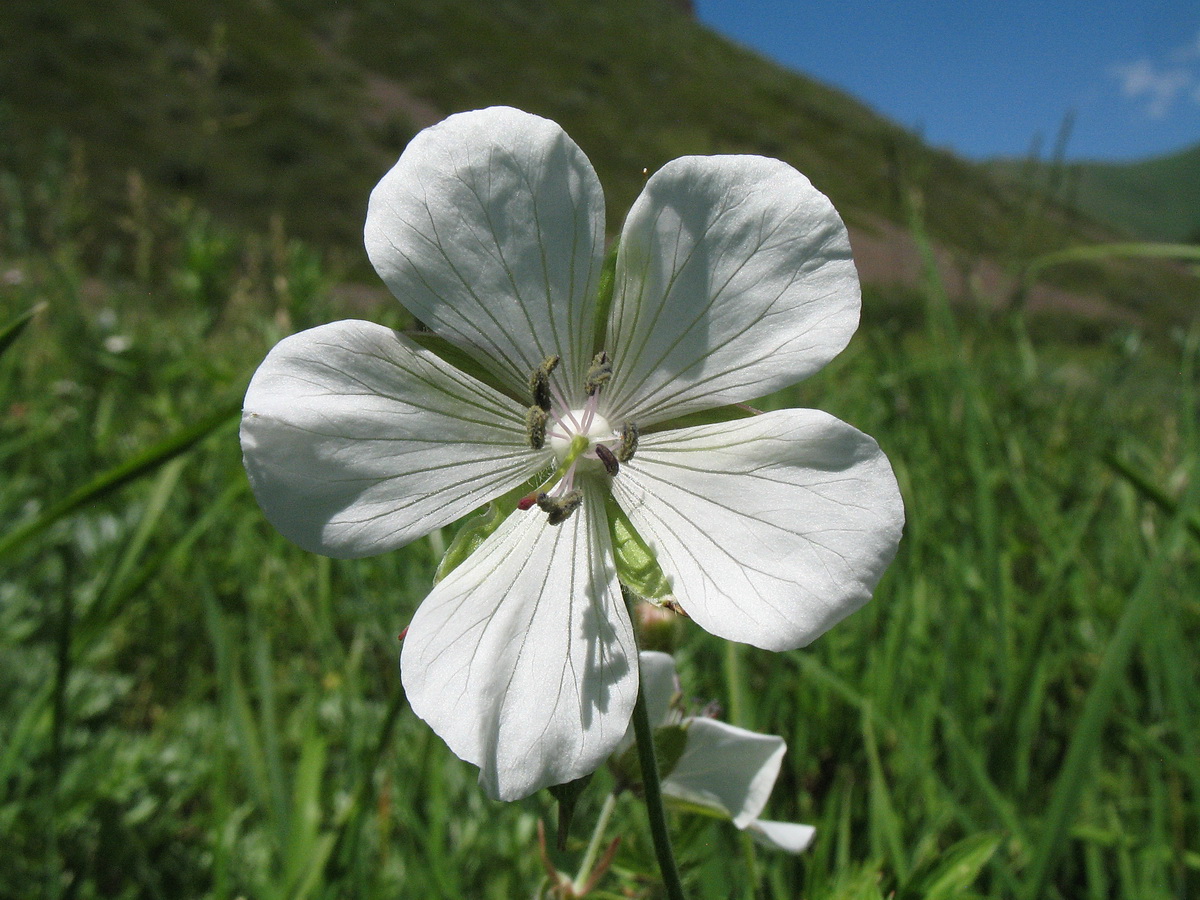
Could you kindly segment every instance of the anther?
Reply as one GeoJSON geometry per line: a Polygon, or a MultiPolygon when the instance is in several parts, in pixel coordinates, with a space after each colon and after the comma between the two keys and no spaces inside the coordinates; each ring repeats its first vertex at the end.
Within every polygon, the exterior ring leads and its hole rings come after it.
{"type": "Polygon", "coordinates": [[[526,415],[526,424],[529,443],[532,449],[537,450],[542,449],[545,443],[546,429],[548,414],[546,410],[537,405],[528,407],[526,415]]]}
{"type": "Polygon", "coordinates": [[[586,376],[585,389],[587,395],[592,396],[597,393],[602,386],[612,378],[612,364],[607,352],[603,350],[596,354],[586,376]]]}
{"type": "Polygon", "coordinates": [[[615,477],[619,472],[619,461],[612,451],[602,444],[597,444],[594,449],[597,456],[604,465],[606,471],[610,477],[615,477]]]}
{"type": "Polygon", "coordinates": [[[639,430],[635,423],[629,422],[622,427],[619,446],[615,455],[618,462],[628,462],[634,455],[638,447],[639,430]]]}
{"type": "Polygon", "coordinates": [[[540,509],[548,514],[548,522],[551,526],[560,524],[568,519],[582,503],[582,491],[576,489],[566,493],[561,497],[553,497],[543,492],[538,495],[536,501],[540,509]]]}
{"type": "Polygon", "coordinates": [[[664,600],[661,605],[665,608],[684,618],[691,618],[688,614],[675,598],[671,597],[664,600]]]}
{"type": "Polygon", "coordinates": [[[551,408],[550,386],[549,377],[560,361],[560,356],[554,355],[544,359],[540,366],[531,373],[529,382],[534,404],[544,411],[549,412],[551,408]]]}

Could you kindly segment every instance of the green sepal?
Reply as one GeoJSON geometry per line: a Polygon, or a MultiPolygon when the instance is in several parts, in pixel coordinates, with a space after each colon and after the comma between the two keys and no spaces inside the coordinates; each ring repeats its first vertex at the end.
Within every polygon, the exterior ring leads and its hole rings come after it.
{"type": "Polygon", "coordinates": [[[422,348],[432,353],[444,362],[514,400],[523,408],[529,405],[530,397],[516,394],[513,388],[505,383],[486,367],[460,346],[436,334],[426,331],[404,331],[404,335],[422,348]]]}
{"type": "Polygon", "coordinates": [[[609,494],[605,500],[618,578],[632,593],[651,601],[664,599],[671,596],[671,587],[657,560],[653,551],[639,535],[624,512],[609,494]]]}
{"type": "Polygon", "coordinates": [[[548,789],[558,803],[558,817],[556,839],[556,849],[562,851],[566,849],[566,843],[570,827],[578,800],[590,782],[595,773],[590,773],[582,777],[562,784],[552,785],[548,789]]]}
{"type": "Polygon", "coordinates": [[[609,314],[611,307],[615,285],[615,276],[619,246],[619,238],[613,240],[607,252],[600,275],[595,312],[595,342],[592,353],[598,353],[605,349],[609,314]]]}
{"type": "Polygon", "coordinates": [[[726,422],[760,415],[762,411],[748,405],[739,403],[711,409],[701,410],[651,425],[642,430],[643,435],[680,428],[726,422]]]}
{"type": "MultiPolygon", "coordinates": [[[[655,754],[659,769],[660,780],[666,779],[673,771],[685,751],[687,738],[687,727],[681,724],[657,727],[653,730],[655,754]]],[[[619,786],[623,788],[639,791],[642,783],[641,771],[636,742],[610,761],[610,768],[619,786]]]]}
{"type": "Polygon", "coordinates": [[[463,562],[494,532],[513,510],[499,501],[493,501],[480,511],[466,520],[450,544],[436,570],[434,577],[435,585],[463,562]]]}

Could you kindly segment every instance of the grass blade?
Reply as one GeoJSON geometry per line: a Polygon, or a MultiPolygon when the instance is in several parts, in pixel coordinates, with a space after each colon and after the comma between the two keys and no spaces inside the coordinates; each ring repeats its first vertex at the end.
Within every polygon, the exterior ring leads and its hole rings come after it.
{"type": "Polygon", "coordinates": [[[0,537],[0,557],[6,554],[85,505],[99,500],[146,475],[190,449],[200,441],[229,424],[240,412],[240,401],[235,405],[228,405],[103,473],[55,504],[31,521],[17,527],[0,537]]]}
{"type": "Polygon", "coordinates": [[[1090,779],[1088,770],[1099,749],[1102,730],[1118,690],[1123,682],[1126,668],[1143,626],[1155,606],[1167,561],[1174,550],[1187,519],[1181,507],[1155,554],[1147,563],[1104,654],[1096,677],[1085,700],[1082,712],[1071,737],[1064,762],[1051,794],[1043,832],[1034,852],[1023,895],[1030,900],[1043,897],[1054,864],[1062,852],[1084,788],[1090,779]]]}
{"type": "Polygon", "coordinates": [[[5,325],[0,330],[0,355],[4,354],[38,313],[48,305],[45,301],[37,304],[5,325]]]}

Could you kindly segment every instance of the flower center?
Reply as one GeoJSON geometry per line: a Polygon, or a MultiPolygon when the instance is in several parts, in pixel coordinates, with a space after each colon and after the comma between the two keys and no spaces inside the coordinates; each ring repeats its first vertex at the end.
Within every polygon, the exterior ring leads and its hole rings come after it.
{"type": "Polygon", "coordinates": [[[537,491],[521,499],[517,506],[524,511],[535,505],[547,513],[549,524],[556,525],[569,518],[582,501],[582,491],[574,486],[576,475],[585,473],[617,477],[621,463],[630,460],[637,448],[638,430],[635,424],[626,422],[617,432],[598,410],[600,391],[612,377],[612,365],[608,353],[601,351],[594,358],[585,382],[586,401],[580,408],[570,408],[561,392],[550,379],[560,360],[557,355],[548,357],[531,374],[529,382],[533,403],[527,410],[526,423],[531,449],[541,450],[547,442],[558,463],[556,470],[537,491]]]}
{"type": "Polygon", "coordinates": [[[581,409],[574,409],[560,416],[553,416],[547,427],[548,444],[560,463],[565,462],[574,450],[580,463],[587,461],[600,465],[601,461],[596,452],[597,445],[606,442],[613,442],[620,439],[603,416],[585,407],[581,409]],[[583,442],[578,442],[576,438],[582,438],[583,442]]]}

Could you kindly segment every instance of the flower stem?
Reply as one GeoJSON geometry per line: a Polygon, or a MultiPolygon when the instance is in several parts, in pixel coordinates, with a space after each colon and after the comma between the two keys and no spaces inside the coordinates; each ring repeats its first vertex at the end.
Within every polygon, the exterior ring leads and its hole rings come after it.
{"type": "Polygon", "coordinates": [[[724,661],[725,677],[728,688],[729,712],[729,720],[731,724],[747,728],[745,695],[743,682],[741,658],[743,645],[732,641],[725,641],[724,661]]]}
{"type": "Polygon", "coordinates": [[[637,746],[645,798],[653,842],[667,895],[670,900],[684,900],[682,887],[672,851],[660,785],[658,768],[654,750],[653,735],[643,690],[639,683],[633,718],[637,746]]]}
{"type": "Polygon", "coordinates": [[[578,873],[572,883],[572,887],[576,894],[582,895],[583,889],[589,878],[599,852],[605,830],[616,805],[616,793],[610,792],[606,797],[578,873]]]}

